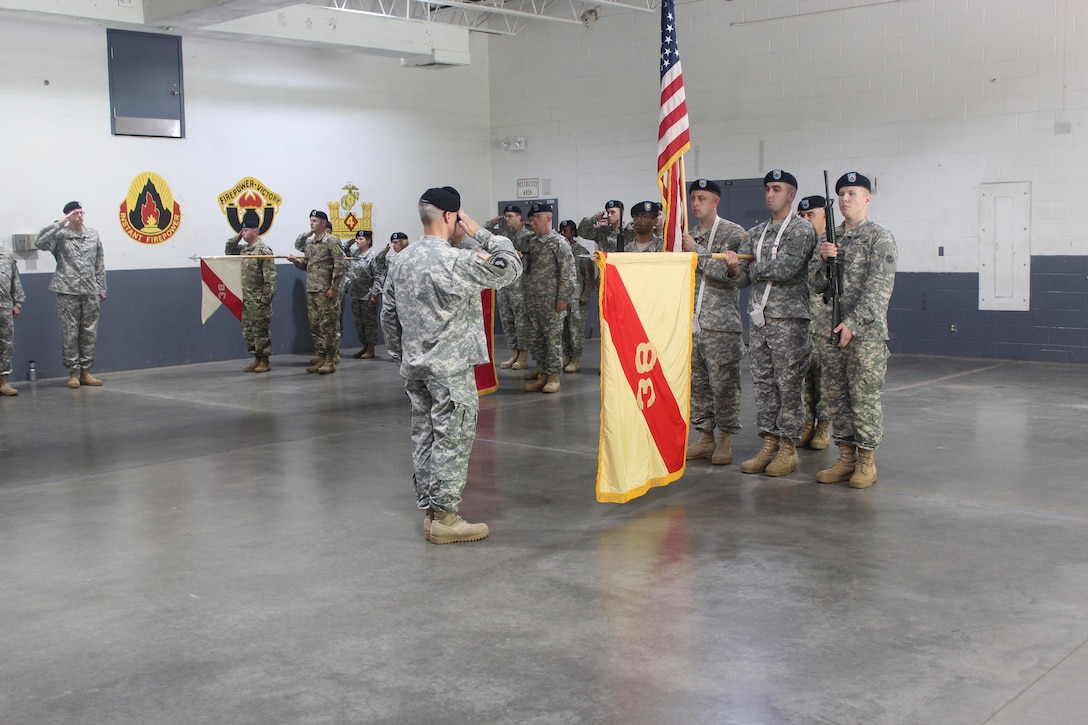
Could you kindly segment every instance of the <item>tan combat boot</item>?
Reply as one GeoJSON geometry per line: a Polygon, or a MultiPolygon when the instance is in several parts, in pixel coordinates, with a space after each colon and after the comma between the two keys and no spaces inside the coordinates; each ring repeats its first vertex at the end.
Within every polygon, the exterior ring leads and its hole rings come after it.
{"type": "Polygon", "coordinates": [[[817,424],[812,438],[808,444],[809,448],[815,450],[823,450],[827,448],[830,442],[829,427],[829,420],[820,420],[817,424]]]}
{"type": "Polygon", "coordinates": [[[71,371],[67,386],[72,389],[77,389],[80,387],[79,374],[77,371],[71,371]]]}
{"type": "Polygon", "coordinates": [[[8,384],[8,375],[6,374],[0,376],[0,395],[7,396],[14,396],[18,395],[18,390],[8,384]]]}
{"type": "Polygon", "coordinates": [[[806,424],[797,447],[806,447],[811,440],[815,431],[815,421],[810,418],[806,420],[806,424]]]}
{"type": "Polygon", "coordinates": [[[517,350],[517,357],[514,363],[512,364],[511,369],[518,370],[523,370],[528,368],[528,350],[517,350]]]}
{"type": "Polygon", "coordinates": [[[327,355],[323,364],[319,366],[317,372],[322,375],[336,372],[335,363],[337,355],[327,355]]]}
{"type": "Polygon", "coordinates": [[[320,355],[311,359],[310,364],[306,369],[306,373],[318,373],[321,367],[325,364],[326,360],[324,355],[320,355]]]}
{"type": "Polygon", "coordinates": [[[359,359],[362,358],[365,353],[366,349],[366,347],[365,346],[351,356],[355,359],[359,359]]]}
{"type": "Polygon", "coordinates": [[[580,360],[579,356],[572,356],[562,370],[567,373],[575,373],[580,371],[580,360]]]}
{"type": "Polygon", "coordinates": [[[713,431],[707,432],[699,431],[699,438],[691,445],[689,445],[686,456],[686,460],[693,460],[707,458],[711,457],[715,449],[715,441],[713,431]]]}
{"type": "Polygon", "coordinates": [[[427,541],[431,541],[431,527],[435,514],[435,509],[429,508],[425,510],[424,526],[423,524],[425,538],[427,541]]]}
{"type": "Polygon", "coordinates": [[[367,344],[364,352],[361,356],[362,359],[374,359],[375,357],[374,344],[367,344]]]}
{"type": "Polygon", "coordinates": [[[539,367],[532,370],[531,372],[523,374],[523,379],[528,380],[534,380],[541,376],[541,372],[539,367]]]}
{"type": "Polygon", "coordinates": [[[271,369],[269,356],[261,356],[256,367],[254,369],[254,373],[260,373],[267,372],[271,369]]]}
{"type": "Polygon", "coordinates": [[[337,350],[333,356],[332,363],[335,365],[339,365],[341,361],[339,350],[337,350]]]}
{"type": "Polygon", "coordinates": [[[540,374],[536,378],[526,382],[523,388],[525,392],[541,392],[547,383],[550,376],[544,374],[540,374]]]}
{"type": "Polygon", "coordinates": [[[89,386],[103,386],[103,381],[92,376],[88,369],[83,369],[80,376],[79,381],[80,385],[89,386]]]}
{"type": "Polygon", "coordinates": [[[763,445],[760,451],[752,458],[745,461],[741,464],[741,469],[743,473],[762,473],[773,459],[779,450],[779,440],[777,436],[769,435],[763,436],[763,445]]]}
{"type": "Polygon", "coordinates": [[[560,391],[561,385],[559,375],[546,375],[546,381],[542,388],[542,393],[556,393],[560,391]]]}
{"type": "Polygon", "coordinates": [[[821,483],[837,483],[846,481],[850,479],[855,470],[857,461],[854,446],[850,444],[838,444],[840,455],[833,465],[828,468],[819,471],[816,475],[816,480],[821,483]]]}
{"type": "Polygon", "coordinates": [[[730,464],[732,460],[731,441],[731,434],[727,433],[721,433],[711,458],[712,465],[726,465],[730,464]]]}
{"type": "Polygon", "coordinates": [[[510,358],[502,362],[499,367],[502,369],[510,369],[518,361],[519,351],[512,349],[510,358]]]}
{"type": "Polygon", "coordinates": [[[778,451],[775,456],[767,466],[764,471],[765,475],[773,477],[783,476],[798,470],[799,465],[795,442],[792,439],[783,437],[779,441],[779,446],[778,451]]]}
{"type": "Polygon", "coordinates": [[[474,524],[466,522],[456,513],[436,512],[430,526],[430,542],[434,544],[441,544],[476,541],[486,538],[489,534],[489,528],[485,523],[474,524]]]}
{"type": "Polygon", "coordinates": [[[243,372],[254,372],[259,365],[261,361],[261,357],[255,355],[253,361],[243,368],[243,372]]]}
{"type": "Polygon", "coordinates": [[[877,470],[874,458],[875,451],[869,449],[857,448],[857,456],[856,468],[849,481],[850,488],[862,489],[871,487],[877,480],[877,470]]]}

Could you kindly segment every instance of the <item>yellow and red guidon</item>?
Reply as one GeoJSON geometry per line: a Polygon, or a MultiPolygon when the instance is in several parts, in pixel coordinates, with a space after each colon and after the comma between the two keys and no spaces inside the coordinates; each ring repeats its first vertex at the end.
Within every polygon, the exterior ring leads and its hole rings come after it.
{"type": "Polygon", "coordinates": [[[601,428],[597,483],[597,501],[621,503],[642,495],[652,487],[667,485],[684,474],[690,405],[691,326],[697,257],[690,254],[596,254],[596,260],[602,276],[599,294],[602,327],[601,348],[601,428]]]}

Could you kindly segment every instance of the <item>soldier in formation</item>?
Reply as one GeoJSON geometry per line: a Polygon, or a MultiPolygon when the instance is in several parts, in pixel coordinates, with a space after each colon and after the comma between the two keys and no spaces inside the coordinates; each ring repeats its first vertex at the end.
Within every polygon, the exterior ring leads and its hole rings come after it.
{"type": "Polygon", "coordinates": [[[561,387],[559,376],[562,371],[562,339],[563,323],[570,301],[574,294],[575,279],[574,260],[569,243],[552,228],[553,209],[548,203],[534,203],[529,210],[529,224],[533,235],[526,240],[519,242],[517,248],[524,258],[525,274],[523,285],[530,328],[530,348],[537,368],[525,375],[525,392],[557,393],[561,387]]]}
{"type": "Polygon", "coordinates": [[[310,231],[302,234],[296,241],[296,248],[302,243],[305,254],[304,259],[291,254],[287,258],[298,268],[306,271],[307,308],[310,331],[314,341],[316,354],[306,369],[308,373],[329,374],[335,372],[335,365],[338,354],[338,341],[339,291],[345,271],[344,255],[339,240],[329,230],[327,213],[316,209],[310,213],[310,231]]]}
{"type": "Polygon", "coordinates": [[[724,260],[700,256],[697,264],[695,302],[692,331],[691,396],[691,424],[699,433],[698,440],[688,448],[687,460],[710,458],[712,465],[726,465],[732,462],[731,437],[741,430],[740,415],[741,396],[740,363],[744,349],[739,301],[739,291],[742,280],[737,252],[748,240],[747,232],[739,225],[719,217],[717,213],[721,192],[717,182],[700,178],[691,184],[689,195],[697,227],[683,237],[683,251],[702,255],[725,254],[724,260]],[[716,442],[714,434],[715,427],[720,434],[716,442]]]}
{"type": "Polygon", "coordinates": [[[247,350],[255,359],[243,368],[244,372],[264,373],[269,371],[271,350],[270,329],[273,297],[276,289],[277,273],[272,250],[259,236],[260,221],[256,212],[250,208],[243,216],[240,232],[226,242],[225,253],[229,255],[241,255],[245,257],[263,257],[256,259],[245,259],[241,262],[242,298],[242,334],[247,350]]]}
{"type": "MultiPolygon", "coordinates": [[[[810,332],[813,342],[812,351],[803,391],[803,399],[806,417],[805,427],[799,445],[815,450],[825,450],[829,443],[830,410],[821,390],[821,357],[831,330],[831,309],[820,294],[811,294],[810,298],[811,312],[810,332]]],[[[826,198],[821,195],[806,196],[798,203],[797,214],[813,225],[818,237],[818,244],[826,240],[826,198]]],[[[821,266],[825,264],[819,255],[813,255],[813,262],[821,266]]]]}
{"type": "Polygon", "coordinates": [[[623,251],[626,242],[623,222],[624,204],[617,200],[608,200],[603,211],[582,219],[578,226],[577,235],[585,239],[591,240],[595,243],[597,251],[608,252],[623,251]]]}
{"type": "Polygon", "coordinates": [[[657,220],[662,210],[661,204],[650,201],[644,201],[633,206],[631,212],[634,236],[621,250],[625,252],[664,252],[664,247],[663,237],[656,231],[657,220]]]}
{"type": "Polygon", "coordinates": [[[358,338],[363,347],[351,357],[359,359],[373,359],[378,338],[378,321],[379,297],[385,279],[379,272],[378,256],[386,254],[386,249],[379,253],[373,249],[373,232],[369,230],[361,230],[356,233],[354,255],[346,261],[347,266],[344,283],[346,292],[351,298],[351,308],[358,338]]]}
{"type": "MultiPolygon", "coordinates": [[[[521,277],[514,282],[496,291],[496,300],[501,325],[511,352],[510,358],[500,363],[500,368],[520,370],[528,368],[529,326],[521,277]]],[[[503,215],[492,219],[485,225],[486,229],[494,234],[501,234],[510,239],[516,245],[523,244],[533,234],[525,225],[521,207],[513,204],[509,204],[504,207],[503,215]]]]}
{"type": "Polygon", "coordinates": [[[105,300],[107,291],[103,247],[97,231],[85,225],[85,215],[82,205],[77,201],[71,201],[63,207],[63,216],[40,231],[35,242],[37,248],[52,253],[56,261],[56,268],[49,289],[57,294],[57,305],[62,337],[62,362],[69,373],[68,387],[76,389],[82,386],[101,386],[103,381],[93,376],[90,371],[94,363],[100,303],[105,300]]]}
{"type": "Polygon", "coordinates": [[[8,378],[12,371],[14,351],[14,318],[19,316],[22,305],[26,302],[14,254],[5,246],[0,248],[0,396],[15,396],[19,391],[8,383],[8,378]]]}
{"type": "Polygon", "coordinates": [[[832,466],[816,473],[820,483],[848,482],[852,488],[869,488],[878,480],[874,454],[883,437],[881,396],[889,354],[886,342],[888,338],[887,311],[894,284],[897,261],[897,247],[890,232],[867,218],[872,188],[870,180],[859,172],[849,172],[838,179],[835,187],[843,220],[835,232],[835,245],[825,240],[819,247],[820,263],[811,264],[809,271],[809,282],[814,293],[821,293],[828,285],[826,260],[836,256],[841,273],[841,323],[833,330],[840,335],[839,344],[822,349],[822,389],[831,410],[832,431],[840,455],[832,466]]]}
{"type": "Polygon", "coordinates": [[[816,243],[816,234],[811,224],[792,212],[798,184],[793,174],[776,168],[764,177],[766,205],[772,217],[748,231],[749,238],[740,248],[741,254],[753,254],[754,260],[740,262],[741,284],[751,284],[749,303],[750,335],[750,363],[756,397],[757,423],[763,446],[756,456],[743,462],[740,469],[745,473],[764,473],[769,476],[784,476],[798,469],[797,446],[805,426],[802,390],[811,350],[808,268],[816,243]]]}
{"type": "Polygon", "coordinates": [[[583,353],[587,304],[597,285],[597,269],[591,254],[583,245],[576,241],[577,225],[569,219],[560,223],[559,232],[569,243],[573,257],[576,274],[575,293],[567,308],[567,315],[564,320],[562,340],[563,350],[563,372],[574,373],[580,371],[580,359],[583,353]]]}

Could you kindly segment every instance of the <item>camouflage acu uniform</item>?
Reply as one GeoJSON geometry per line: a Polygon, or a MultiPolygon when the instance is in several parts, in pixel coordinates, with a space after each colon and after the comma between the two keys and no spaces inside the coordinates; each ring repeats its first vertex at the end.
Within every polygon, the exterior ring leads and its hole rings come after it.
{"type": "MultiPolygon", "coordinates": [[[[664,252],[664,244],[663,237],[655,232],[648,248],[641,251],[648,252],[664,252]]],[[[631,241],[627,242],[623,249],[624,252],[631,253],[640,251],[633,236],[632,235],[631,241]]]]}
{"type": "Polygon", "coordinates": [[[381,317],[383,331],[390,352],[401,357],[400,370],[411,405],[414,483],[418,508],[456,513],[466,481],[479,404],[475,386],[474,365],[489,361],[482,316],[480,293],[485,288],[500,288],[517,280],[523,268],[510,240],[480,229],[474,238],[484,246],[482,251],[458,250],[444,239],[426,235],[397,254],[397,263],[389,268],[381,317]]]}
{"type": "MultiPolygon", "coordinates": [[[[843,348],[824,346],[821,352],[823,365],[822,392],[830,407],[834,439],[837,444],[855,445],[863,449],[875,450],[883,438],[881,394],[889,355],[886,343],[888,336],[887,311],[893,288],[897,261],[897,249],[892,233],[866,218],[854,229],[847,231],[842,223],[835,232],[840,251],[838,257],[842,275],[842,294],[840,301],[842,320],[852,333],[852,340],[843,348]]],[[[822,293],[828,283],[822,259],[810,265],[809,278],[814,293],[822,293]]]]}
{"type": "Polygon", "coordinates": [[[816,231],[809,222],[791,213],[783,222],[765,222],[748,231],[749,238],[740,248],[740,254],[753,254],[762,234],[761,261],[742,261],[740,265],[743,284],[751,284],[750,306],[761,301],[768,283],[773,283],[764,310],[765,324],[761,327],[753,324],[750,331],[750,360],[757,405],[757,423],[760,434],[799,441],[806,423],[802,395],[803,383],[811,352],[808,268],[817,240],[816,231]],[[787,225],[782,235],[776,256],[772,260],[772,250],[782,223],[787,225]]]}
{"type": "Polygon", "coordinates": [[[381,293],[384,282],[384,274],[380,273],[378,259],[380,255],[384,255],[386,250],[377,253],[372,247],[364,253],[348,260],[344,284],[346,294],[351,294],[351,308],[359,341],[365,346],[377,344],[378,339],[378,315],[379,303],[378,298],[381,293]]]}
{"type": "Polygon", "coordinates": [[[629,227],[625,228],[622,223],[618,229],[608,224],[597,226],[598,221],[595,216],[590,216],[581,220],[577,229],[577,236],[594,242],[597,251],[608,252],[614,252],[618,250],[622,250],[627,241],[633,238],[633,232],[629,227]]]}
{"type": "Polygon", "coordinates": [[[553,229],[544,235],[533,235],[518,243],[518,251],[523,252],[525,273],[523,284],[530,329],[529,349],[542,375],[560,375],[562,371],[562,344],[563,322],[566,313],[556,311],[556,304],[569,301],[574,296],[575,280],[574,258],[569,243],[553,229]]]}
{"type": "Polygon", "coordinates": [[[84,226],[81,233],[77,233],[62,222],[55,222],[41,230],[35,243],[38,249],[52,253],[56,260],[56,270],[48,289],[57,293],[57,304],[62,336],[62,351],[63,363],[70,373],[78,373],[80,369],[89,370],[94,362],[100,298],[107,293],[103,248],[97,230],[84,226]]]}
{"type": "MultiPolygon", "coordinates": [[[[530,337],[522,278],[496,291],[496,303],[502,328],[508,344],[511,350],[528,350],[530,337]]],[[[509,237],[515,246],[525,243],[533,233],[524,226],[509,237]]],[[[500,234],[500,227],[489,222],[485,226],[488,231],[494,234],[500,234]]]]}
{"type": "Polygon", "coordinates": [[[22,307],[25,301],[25,294],[21,283],[15,258],[11,252],[5,247],[0,247],[0,375],[9,375],[12,370],[14,347],[13,307],[22,307]]]}
{"type": "Polygon", "coordinates": [[[574,295],[568,305],[567,315],[564,321],[562,339],[562,351],[564,357],[582,357],[584,343],[586,310],[590,296],[596,288],[597,270],[591,254],[581,243],[573,242],[571,247],[576,275],[574,295]]]}
{"type": "Polygon", "coordinates": [[[328,289],[340,290],[345,271],[344,255],[339,238],[327,232],[318,238],[303,236],[306,258],[295,261],[296,267],[306,270],[307,307],[310,331],[314,341],[316,354],[320,356],[336,354],[339,344],[338,322],[340,307],[340,298],[329,299],[326,295],[328,289]]]}
{"type": "MultiPolygon", "coordinates": [[[[739,288],[743,282],[741,276],[729,277],[726,263],[723,259],[699,258],[696,274],[696,303],[698,314],[693,326],[691,393],[691,425],[700,431],[710,433],[716,427],[723,433],[735,434],[741,430],[740,414],[741,398],[740,363],[743,354],[742,327],[739,306],[739,288]]],[[[696,242],[694,251],[700,254],[722,253],[728,250],[737,251],[748,238],[744,229],[735,223],[720,218],[713,240],[709,240],[711,228],[698,227],[690,233],[696,242]]]]}
{"type": "MultiPolygon", "coordinates": [[[[820,294],[812,293],[810,300],[811,313],[810,334],[813,344],[809,367],[806,375],[803,399],[807,418],[821,421],[830,420],[830,409],[821,389],[823,351],[827,348],[831,330],[831,309],[820,294]]],[[[813,265],[826,272],[826,264],[818,253],[814,253],[810,265],[810,275],[813,265]]],[[[819,234],[817,245],[825,240],[826,234],[818,230],[819,234]]]]}
{"type": "MultiPolygon", "coordinates": [[[[272,302],[276,287],[277,273],[274,259],[255,259],[241,261],[243,302],[242,315],[242,336],[249,354],[259,357],[271,356],[270,325],[272,314],[272,302]]],[[[263,240],[259,239],[251,246],[241,244],[237,237],[231,237],[226,242],[225,253],[229,255],[258,256],[272,256],[273,252],[263,240]]]]}

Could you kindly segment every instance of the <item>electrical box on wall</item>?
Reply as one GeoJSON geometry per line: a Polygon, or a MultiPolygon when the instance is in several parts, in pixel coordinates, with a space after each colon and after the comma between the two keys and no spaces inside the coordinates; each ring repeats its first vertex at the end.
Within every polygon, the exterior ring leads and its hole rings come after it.
{"type": "Polygon", "coordinates": [[[12,234],[12,249],[16,252],[23,252],[36,251],[35,240],[36,242],[36,234],[12,234]]]}

